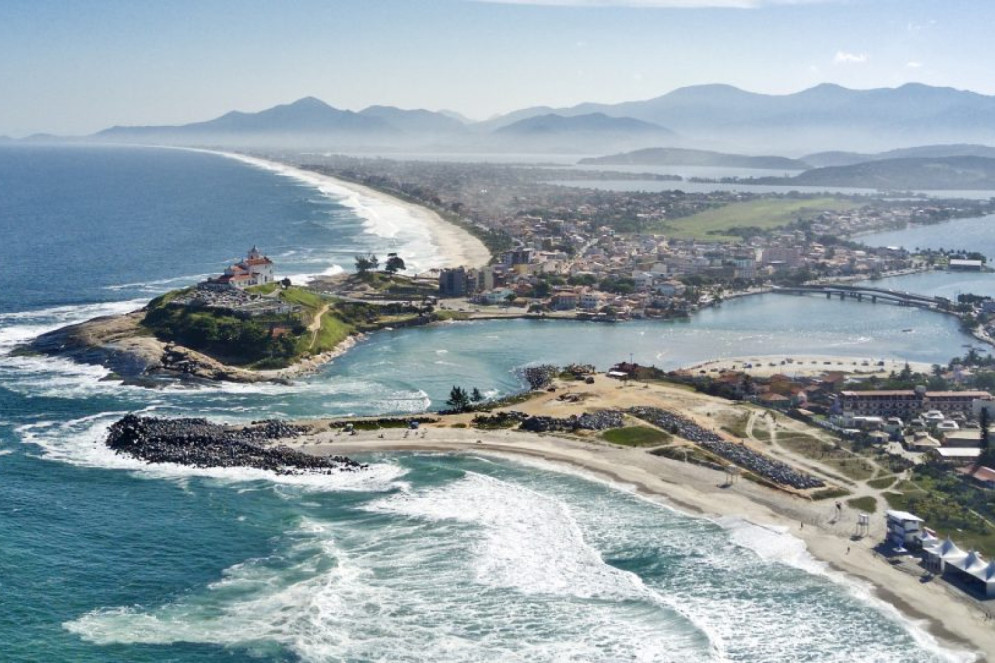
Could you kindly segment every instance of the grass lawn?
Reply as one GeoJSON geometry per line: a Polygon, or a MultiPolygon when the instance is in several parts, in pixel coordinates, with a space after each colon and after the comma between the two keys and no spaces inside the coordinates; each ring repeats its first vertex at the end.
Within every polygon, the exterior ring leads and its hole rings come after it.
{"type": "Polygon", "coordinates": [[[777,436],[778,443],[785,447],[812,459],[823,460],[828,453],[832,451],[832,445],[805,434],[801,433],[790,433],[780,432],[777,436]]]}
{"type": "Polygon", "coordinates": [[[663,444],[669,441],[672,437],[667,433],[657,429],[644,426],[633,426],[622,428],[609,430],[602,433],[602,438],[615,444],[638,447],[643,446],[655,446],[663,444]]]}
{"type": "Polygon", "coordinates": [[[771,445],[771,434],[770,427],[773,425],[766,420],[761,418],[755,421],[753,431],[753,435],[756,439],[764,442],[771,445]]]}
{"type": "Polygon", "coordinates": [[[821,211],[832,210],[846,211],[858,207],[858,203],[835,197],[822,197],[801,200],[787,199],[764,199],[730,204],[716,209],[711,209],[688,217],[669,220],[657,229],[679,239],[698,239],[718,241],[733,241],[740,238],[723,233],[733,228],[754,227],[765,230],[786,225],[801,217],[813,216],[821,211]]]}
{"type": "Polygon", "coordinates": [[[727,419],[722,427],[726,431],[735,436],[741,438],[747,438],[747,427],[750,417],[750,412],[743,412],[738,414],[733,418],[727,419]]]}
{"type": "Polygon", "coordinates": [[[877,506],[877,501],[874,497],[868,496],[864,496],[862,497],[852,498],[847,500],[847,504],[851,507],[867,513],[875,513],[877,506]]]}
{"type": "Polygon", "coordinates": [[[870,487],[877,489],[883,489],[890,488],[896,481],[897,477],[893,475],[882,477],[871,480],[867,482],[870,487]]]}
{"type": "Polygon", "coordinates": [[[862,481],[868,479],[874,475],[874,467],[864,460],[860,458],[849,456],[851,457],[836,457],[823,459],[822,462],[828,467],[833,468],[848,477],[857,481],[862,481]]]}
{"type": "Polygon", "coordinates": [[[874,473],[874,467],[864,459],[844,451],[837,450],[830,444],[801,433],[780,433],[777,438],[778,442],[786,448],[818,461],[827,469],[834,470],[851,479],[860,481],[871,478],[874,473]]]}
{"type": "Polygon", "coordinates": [[[301,305],[313,312],[329,301],[318,294],[298,287],[292,287],[284,290],[280,294],[280,298],[289,303],[301,305]]]}

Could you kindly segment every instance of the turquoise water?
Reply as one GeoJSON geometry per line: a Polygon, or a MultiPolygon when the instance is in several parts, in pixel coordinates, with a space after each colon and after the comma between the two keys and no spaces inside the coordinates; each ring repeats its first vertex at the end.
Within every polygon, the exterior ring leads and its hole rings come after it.
{"type": "MultiPolygon", "coordinates": [[[[0,639],[4,661],[464,661],[491,660],[552,661],[837,661],[958,660],[859,586],[826,571],[792,537],[730,519],[719,523],[686,516],[588,477],[505,459],[418,454],[372,457],[369,473],[281,480],[258,471],[151,467],[111,454],[101,443],[107,424],[129,411],[206,416],[223,420],[420,410],[439,402],[456,382],[497,394],[521,388],[513,370],[529,361],[592,361],[602,366],[628,356],[667,367],[716,355],[783,352],[930,358],[954,354],[962,340],[947,318],[909,309],[774,296],[725,303],[687,322],[608,325],[520,321],[459,324],[376,334],[315,376],[291,386],[253,385],[147,390],[104,381],[105,370],[56,359],[0,357],[0,639]],[[892,331],[915,324],[919,335],[892,331]]],[[[174,150],[0,149],[0,261],[18,268],[0,270],[0,354],[40,331],[102,313],[129,310],[140,299],[210,273],[255,242],[293,274],[319,273],[349,262],[353,252],[391,244],[428,263],[437,258],[416,228],[379,234],[364,213],[293,179],[215,156],[174,150]]]]}

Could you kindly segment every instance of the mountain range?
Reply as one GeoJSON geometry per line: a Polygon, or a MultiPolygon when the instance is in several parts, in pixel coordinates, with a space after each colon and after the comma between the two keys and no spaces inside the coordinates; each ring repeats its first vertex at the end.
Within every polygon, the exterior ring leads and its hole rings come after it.
{"type": "MultiPolygon", "coordinates": [[[[797,153],[802,150],[870,148],[880,150],[930,143],[989,142],[995,139],[995,97],[950,88],[911,84],[895,88],[853,90],[830,84],[823,84],[794,94],[772,95],[747,92],[728,85],[705,85],[682,88],[653,99],[609,105],[587,103],[564,109],[540,109],[535,112],[554,113],[565,116],[598,112],[614,117],[625,116],[667,127],[702,147],[708,142],[749,150],[762,149],[767,152],[797,153]]],[[[497,127],[509,119],[517,121],[533,111],[526,109],[492,121],[497,127]]]]}
{"type": "Polygon", "coordinates": [[[532,107],[475,124],[450,111],[407,110],[386,106],[372,106],[358,112],[337,109],[311,96],[255,113],[233,111],[211,120],[176,126],[116,126],[90,136],[89,140],[181,144],[328,148],[359,147],[400,149],[569,151],[588,154],[661,147],[769,154],[821,154],[815,165],[844,165],[864,158],[867,153],[933,143],[995,143],[995,97],[943,87],[909,84],[896,88],[853,90],[828,83],[795,93],[783,95],[757,94],[726,85],[704,85],[681,88],[652,99],[614,104],[585,103],[566,108],[532,107]]]}

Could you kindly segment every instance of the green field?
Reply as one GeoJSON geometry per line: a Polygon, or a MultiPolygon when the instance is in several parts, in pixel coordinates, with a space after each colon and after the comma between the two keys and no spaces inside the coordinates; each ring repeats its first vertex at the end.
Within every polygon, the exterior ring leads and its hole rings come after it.
{"type": "Polygon", "coordinates": [[[670,440],[671,436],[667,433],[658,429],[644,426],[634,426],[617,429],[605,431],[602,435],[603,439],[615,444],[630,446],[655,446],[663,444],[670,440]]]}
{"type": "Polygon", "coordinates": [[[860,207],[856,202],[836,197],[823,197],[800,200],[792,199],[764,199],[730,204],[686,217],[666,221],[658,230],[680,239],[697,239],[719,241],[736,241],[738,237],[724,233],[733,228],[754,228],[766,230],[786,225],[798,219],[811,217],[828,210],[846,211],[860,207]]]}
{"type": "Polygon", "coordinates": [[[877,509],[877,502],[875,498],[871,496],[862,496],[864,497],[851,498],[847,500],[847,504],[854,509],[868,513],[875,513],[877,509]]]}

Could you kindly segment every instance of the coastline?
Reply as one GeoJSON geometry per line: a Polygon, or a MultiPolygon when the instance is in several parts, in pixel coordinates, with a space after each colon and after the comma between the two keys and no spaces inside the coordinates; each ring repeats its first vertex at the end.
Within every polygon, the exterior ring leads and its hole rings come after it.
{"type": "Polygon", "coordinates": [[[627,487],[657,503],[728,525],[729,518],[740,519],[779,538],[780,549],[791,551],[794,538],[801,540],[812,559],[807,563],[785,558],[781,560],[841,583],[853,578],[871,586],[851,585],[853,591],[864,592],[884,610],[913,621],[913,633],[919,620],[925,622],[916,636],[926,642],[931,639],[966,656],[964,660],[988,661],[987,652],[995,652],[995,631],[985,626],[985,615],[945,582],[922,582],[920,577],[895,569],[872,549],[884,536],[883,517],[872,518],[871,535],[859,540],[851,539],[858,511],[844,506],[842,517],[834,521],[833,501],[813,502],[743,481],[727,486],[722,472],[653,455],[643,450],[590,442],[547,434],[450,428],[443,425],[425,425],[419,434],[407,438],[408,430],[386,429],[381,439],[375,431],[358,432],[355,436],[339,437],[326,431],[289,444],[292,448],[318,455],[402,452],[426,452],[492,454],[527,461],[539,461],[580,470],[606,480],[623,490],[627,487]]]}
{"type": "MultiPolygon", "coordinates": [[[[124,372],[128,379],[143,379],[149,370],[161,370],[181,376],[185,375],[215,381],[250,382],[269,381],[280,382],[312,373],[349,350],[365,337],[361,334],[349,336],[328,352],[302,359],[282,369],[253,370],[225,364],[195,350],[140,334],[136,329],[140,308],[122,315],[88,320],[59,328],[41,336],[79,335],[70,345],[74,355],[84,363],[109,364],[114,373],[124,372]],[[183,370],[175,370],[174,365],[182,366],[183,370]]],[[[339,202],[352,208],[359,216],[376,215],[381,209],[392,208],[402,211],[402,221],[412,221],[424,229],[435,252],[431,259],[430,269],[461,266],[485,266],[492,256],[482,242],[464,229],[447,221],[430,209],[371,188],[273,161],[237,153],[197,148],[167,147],[225,157],[300,180],[341,198],[339,202]]],[[[56,344],[43,342],[46,354],[61,354],[67,345],[63,342],[56,344]]]]}
{"type": "Polygon", "coordinates": [[[406,218],[423,226],[437,254],[425,270],[460,266],[479,267],[485,266],[491,259],[491,253],[480,240],[462,228],[445,220],[441,215],[421,205],[395,197],[370,187],[339,179],[320,173],[259,157],[232,152],[197,149],[195,151],[218,155],[260,168],[285,175],[318,187],[323,191],[340,197],[338,202],[351,208],[360,216],[372,222],[377,215],[375,209],[371,211],[371,207],[392,207],[402,210],[406,218]]]}

